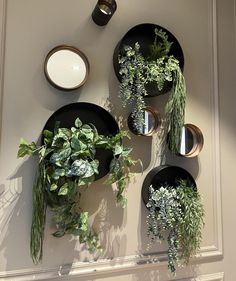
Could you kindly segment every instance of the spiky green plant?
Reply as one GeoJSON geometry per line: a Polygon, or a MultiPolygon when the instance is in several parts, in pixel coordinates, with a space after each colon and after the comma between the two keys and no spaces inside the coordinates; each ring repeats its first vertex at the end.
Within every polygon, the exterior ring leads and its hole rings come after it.
{"type": "Polygon", "coordinates": [[[197,190],[192,186],[188,180],[179,180],[176,188],[169,186],[162,186],[156,190],[151,186],[150,189],[150,197],[147,206],[149,209],[149,213],[147,218],[148,228],[148,234],[153,242],[159,240],[168,242],[168,249],[167,253],[168,257],[168,267],[172,274],[175,275],[177,265],[181,263],[187,265],[189,262],[190,258],[194,256],[200,248],[200,244],[202,236],[201,231],[204,224],[204,210],[201,201],[201,197],[197,190]]]}

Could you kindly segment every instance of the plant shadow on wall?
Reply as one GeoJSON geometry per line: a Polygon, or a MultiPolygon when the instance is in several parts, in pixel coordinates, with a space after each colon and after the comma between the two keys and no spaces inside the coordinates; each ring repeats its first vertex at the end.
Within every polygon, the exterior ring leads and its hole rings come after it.
{"type": "MultiPolygon", "coordinates": [[[[90,253],[100,252],[101,246],[98,235],[90,225],[88,211],[83,210],[81,202],[85,188],[94,182],[101,174],[99,158],[97,152],[101,149],[112,152],[113,157],[110,163],[109,175],[106,181],[109,184],[116,183],[117,186],[115,190],[117,204],[124,208],[126,204],[126,199],[124,194],[126,186],[131,176],[130,167],[138,163],[129,156],[131,149],[122,144],[122,139],[128,135],[125,131],[120,131],[113,136],[108,136],[100,135],[94,125],[83,124],[78,117],[74,122],[74,126],[67,128],[61,127],[56,123],[53,132],[46,129],[43,132],[43,144],[40,146],[33,142],[29,144],[21,138],[18,157],[23,157],[27,155],[38,155],[39,161],[34,183],[33,188],[33,209],[31,229],[31,237],[30,250],[33,261],[36,264],[42,261],[43,253],[44,230],[46,222],[46,212],[47,206],[51,207],[53,219],[58,229],[52,235],[58,238],[62,237],[66,234],[71,234],[78,237],[80,244],[86,244],[90,253]]],[[[103,242],[108,241],[106,229],[103,242]]],[[[113,254],[108,247],[106,254],[110,251],[109,255],[113,257],[113,254]]],[[[102,220],[108,219],[103,212],[102,220]]],[[[122,215],[117,223],[122,223],[122,215]]],[[[104,226],[110,228],[110,224],[104,226]]],[[[101,226],[100,231],[105,230],[101,226]]],[[[95,208],[96,210],[96,204],[92,203],[95,208]]]]}
{"type": "MultiPolygon", "coordinates": [[[[5,192],[2,194],[1,201],[3,207],[1,210],[1,222],[4,221],[5,225],[1,224],[1,243],[0,248],[2,252],[6,263],[5,268],[1,268],[1,270],[23,270],[31,264],[29,244],[30,238],[31,207],[32,197],[32,184],[34,180],[34,172],[37,167],[36,159],[27,159],[13,174],[9,176],[7,183],[10,182],[8,187],[6,183],[5,192]],[[16,255],[16,251],[21,253],[23,258],[21,259],[16,255]]],[[[50,263],[53,266],[58,266],[55,262],[60,262],[60,264],[73,262],[73,260],[76,255],[75,250],[76,240],[72,240],[69,236],[63,238],[63,244],[61,240],[56,241],[51,237],[51,233],[55,231],[55,227],[48,224],[46,227],[45,232],[50,234],[45,235],[45,249],[49,249],[44,254],[45,261],[41,264],[47,267],[50,263]],[[58,257],[57,261],[54,261],[53,256],[57,256],[58,257]]]]}
{"type": "Polygon", "coordinates": [[[103,250],[99,257],[107,259],[112,259],[118,256],[124,256],[125,254],[127,242],[126,235],[122,235],[121,233],[126,224],[126,214],[125,209],[117,207],[114,197],[114,193],[110,186],[111,185],[104,184],[104,178],[102,178],[93,185],[87,188],[81,195],[81,205],[82,209],[86,209],[89,213],[93,222],[93,226],[96,231],[99,235],[99,239],[101,246],[103,250]],[[93,199],[96,193],[96,201],[93,199]]]}
{"type": "Polygon", "coordinates": [[[0,238],[0,250],[2,258],[1,266],[0,271],[3,271],[12,268],[11,266],[14,266],[15,260],[14,261],[15,253],[13,257],[14,252],[20,245],[13,240],[13,243],[8,243],[12,233],[16,233],[16,231],[20,229],[17,226],[12,232],[12,221],[18,219],[22,218],[22,209],[24,208],[19,208],[18,203],[20,200],[22,191],[19,179],[7,179],[5,183],[0,185],[0,223],[1,227],[0,238]]]}

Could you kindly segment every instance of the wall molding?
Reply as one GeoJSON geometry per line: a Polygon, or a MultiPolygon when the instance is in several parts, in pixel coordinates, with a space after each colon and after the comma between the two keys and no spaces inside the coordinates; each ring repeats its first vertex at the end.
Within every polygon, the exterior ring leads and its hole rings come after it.
{"type": "MultiPolygon", "coordinates": [[[[213,180],[213,194],[212,192],[214,206],[213,210],[214,220],[214,243],[215,251],[216,256],[223,257],[223,248],[222,225],[222,214],[221,191],[221,170],[220,147],[220,132],[219,107],[219,98],[218,59],[218,39],[217,32],[218,34],[217,21],[217,0],[213,0],[208,4],[210,5],[209,10],[211,13],[210,17],[211,19],[211,24],[212,38],[210,38],[210,46],[212,50],[212,94],[212,106],[211,110],[212,114],[212,119],[211,121],[213,126],[212,137],[214,141],[212,144],[212,155],[213,157],[212,162],[214,163],[213,180]]],[[[203,254],[208,255],[209,251],[202,249],[203,254]]]]}
{"type": "MultiPolygon", "coordinates": [[[[220,168],[220,154],[219,131],[219,113],[218,80],[217,37],[217,0],[209,0],[210,26],[212,36],[209,43],[212,50],[212,109],[212,137],[214,141],[212,145],[212,151],[214,167],[213,176],[213,184],[215,188],[213,189],[214,215],[214,238],[213,245],[202,247],[200,252],[193,261],[193,263],[200,263],[212,261],[217,259],[221,259],[223,255],[222,236],[221,187],[220,168]]],[[[78,262],[71,265],[62,265],[57,268],[27,269],[9,271],[5,272],[0,272],[0,280],[22,281],[37,280],[48,280],[60,277],[78,277],[112,273],[130,271],[136,268],[150,268],[154,267],[156,269],[167,264],[167,254],[154,253],[147,256],[134,255],[116,258],[112,260],[99,260],[95,262],[78,262]]],[[[6,6],[7,0],[0,0],[0,17],[1,21],[0,26],[0,127],[2,123],[2,108],[4,80],[4,65],[6,18],[6,6]]],[[[215,274],[199,276],[195,279],[185,279],[192,281],[223,281],[224,273],[217,273],[215,274]]],[[[1,126],[0,133],[1,135],[1,126]]]]}
{"type": "Polygon", "coordinates": [[[3,99],[4,77],[4,64],[5,50],[6,30],[6,12],[7,0],[0,0],[0,143],[1,141],[1,137],[2,119],[3,99]]]}
{"type": "Polygon", "coordinates": [[[190,280],[193,281],[224,281],[224,272],[220,272],[218,273],[203,275],[200,276],[195,279],[190,280]]]}

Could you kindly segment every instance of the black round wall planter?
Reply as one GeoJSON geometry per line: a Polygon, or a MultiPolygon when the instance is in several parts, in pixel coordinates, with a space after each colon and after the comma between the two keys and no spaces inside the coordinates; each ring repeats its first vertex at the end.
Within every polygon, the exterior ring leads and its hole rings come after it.
{"type": "MultiPolygon", "coordinates": [[[[119,128],[117,123],[111,114],[103,108],[95,104],[83,102],[76,103],[72,103],[62,107],[52,114],[46,123],[43,130],[48,130],[53,131],[56,123],[58,120],[60,123],[59,127],[64,128],[71,128],[74,124],[76,118],[80,118],[83,124],[93,124],[96,128],[99,134],[107,136],[114,136],[119,132],[119,128]]],[[[113,158],[113,155],[111,151],[102,149],[97,149],[95,158],[99,160],[99,173],[96,177],[96,180],[101,178],[106,175],[109,171],[109,167],[110,163],[113,158]]]]}
{"type": "Polygon", "coordinates": [[[190,173],[184,169],[180,167],[174,166],[162,165],[151,170],[147,175],[143,183],[142,190],[142,199],[145,205],[148,203],[150,195],[150,190],[149,192],[150,184],[156,190],[162,186],[163,185],[167,185],[175,187],[177,186],[177,181],[181,179],[182,180],[189,180],[192,185],[196,188],[197,188],[196,183],[194,179],[190,173]]]}
{"type": "MultiPolygon", "coordinates": [[[[122,79],[119,73],[120,68],[118,59],[125,45],[133,47],[137,41],[140,45],[140,51],[144,57],[148,58],[149,54],[149,48],[151,44],[153,44],[155,36],[155,31],[154,33],[155,28],[164,30],[168,36],[168,41],[173,43],[171,47],[169,55],[172,55],[179,61],[180,67],[183,71],[184,63],[184,55],[181,47],[178,41],[173,34],[166,29],[158,25],[150,23],[146,23],[137,25],[130,29],[118,43],[114,51],[113,58],[113,62],[115,73],[120,83],[122,79]]],[[[145,97],[150,97],[155,96],[166,93],[170,90],[172,86],[172,82],[166,82],[162,90],[160,92],[156,87],[155,83],[149,83],[146,87],[148,94],[149,95],[145,97]]],[[[158,41],[158,36],[157,39],[158,41]]]]}

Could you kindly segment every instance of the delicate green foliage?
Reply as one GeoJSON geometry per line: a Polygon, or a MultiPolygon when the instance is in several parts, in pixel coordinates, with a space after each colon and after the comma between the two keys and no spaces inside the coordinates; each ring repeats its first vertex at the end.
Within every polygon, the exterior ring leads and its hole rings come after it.
{"type": "Polygon", "coordinates": [[[155,191],[151,185],[150,190],[150,197],[147,206],[149,209],[149,214],[147,218],[148,226],[148,234],[152,240],[166,240],[168,244],[168,267],[174,275],[176,270],[176,265],[180,262],[188,264],[190,258],[194,256],[199,249],[202,236],[201,235],[201,230],[204,224],[203,220],[204,216],[204,211],[200,195],[189,182],[188,180],[179,180],[176,188],[169,186],[162,186],[155,191]]]}
{"type": "Polygon", "coordinates": [[[151,46],[150,44],[150,60],[156,60],[162,57],[164,57],[168,56],[170,49],[173,43],[168,41],[168,37],[166,33],[161,29],[159,29],[155,28],[154,33],[155,31],[155,37],[154,42],[151,46]],[[161,41],[156,40],[160,37],[161,41]]]}
{"type": "Polygon", "coordinates": [[[185,80],[179,65],[178,60],[171,55],[169,53],[172,43],[168,41],[168,37],[164,31],[155,29],[155,38],[153,43],[150,47],[150,56],[146,58],[140,53],[140,46],[138,42],[133,47],[129,46],[125,46],[119,57],[120,73],[122,80],[120,85],[119,94],[122,100],[123,106],[132,105],[132,116],[135,128],[141,132],[144,125],[144,110],[146,106],[144,98],[148,95],[146,87],[148,83],[155,83],[158,90],[162,90],[166,82],[172,82],[172,87],[169,99],[165,110],[170,129],[169,139],[170,149],[174,154],[178,151],[181,137],[181,132],[184,122],[185,109],[186,91],[185,80]]]}
{"type": "Polygon", "coordinates": [[[53,133],[47,130],[43,131],[44,145],[37,147],[35,143],[27,144],[25,140],[21,139],[18,153],[18,157],[23,157],[26,155],[39,155],[38,174],[34,185],[33,196],[33,212],[31,230],[31,255],[35,264],[42,260],[42,251],[43,235],[47,204],[52,208],[55,222],[58,229],[53,235],[56,237],[60,237],[68,233],[79,236],[80,242],[88,245],[89,250],[94,251],[100,248],[97,236],[89,226],[88,219],[88,213],[76,209],[76,198],[79,193],[80,186],[89,185],[94,182],[95,176],[99,174],[99,162],[96,158],[96,150],[101,148],[112,151],[114,157],[111,163],[109,176],[107,182],[116,183],[117,187],[116,195],[117,203],[124,208],[126,201],[124,194],[128,182],[132,174],[129,168],[137,163],[130,156],[131,148],[125,147],[122,143],[123,138],[128,136],[127,131],[121,131],[113,137],[99,135],[94,125],[83,124],[78,117],[75,121],[75,126],[70,129],[66,128],[59,128],[58,123],[53,133]]]}

